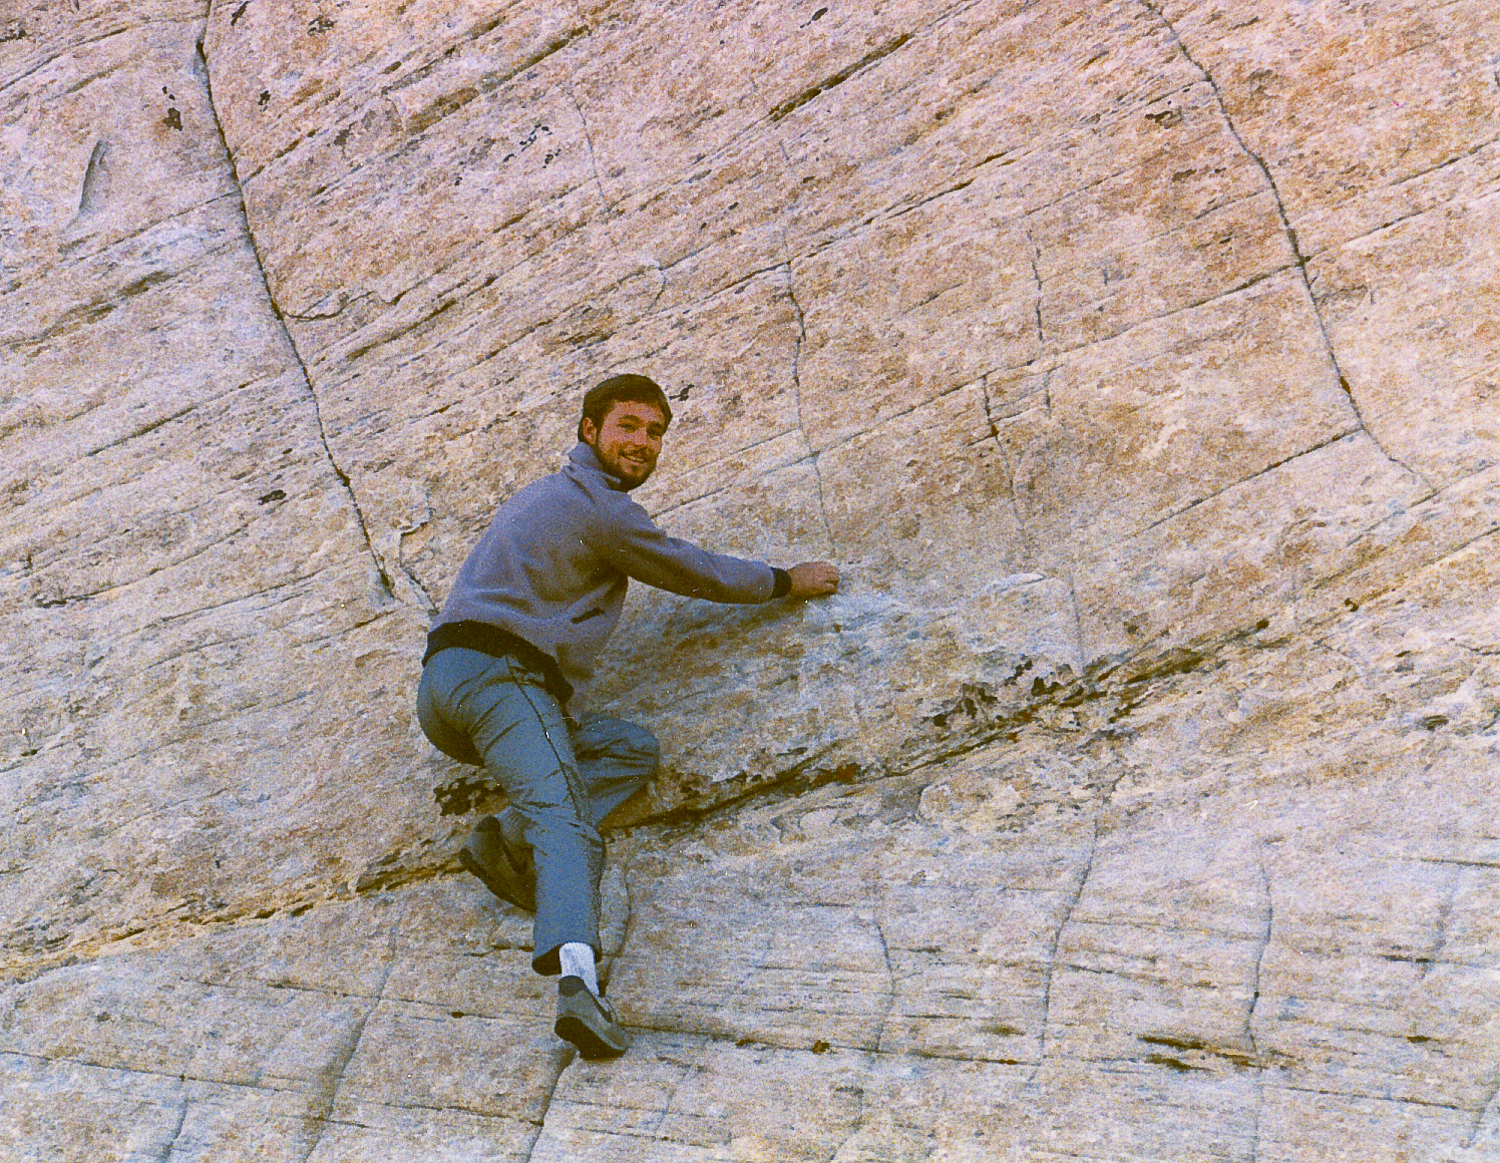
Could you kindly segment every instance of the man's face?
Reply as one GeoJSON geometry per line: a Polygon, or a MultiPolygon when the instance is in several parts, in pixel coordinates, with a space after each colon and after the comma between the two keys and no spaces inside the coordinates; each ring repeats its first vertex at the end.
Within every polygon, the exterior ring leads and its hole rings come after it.
{"type": "Polygon", "coordinates": [[[667,424],[661,412],[650,404],[627,401],[620,401],[613,404],[598,429],[587,417],[581,422],[583,440],[590,445],[604,470],[622,481],[627,490],[639,486],[651,475],[660,453],[667,424]]]}

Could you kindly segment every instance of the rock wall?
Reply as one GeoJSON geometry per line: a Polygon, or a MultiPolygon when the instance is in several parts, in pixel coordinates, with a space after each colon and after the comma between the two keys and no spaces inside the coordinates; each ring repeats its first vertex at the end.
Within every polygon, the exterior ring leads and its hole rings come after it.
{"type": "Polygon", "coordinates": [[[1235,1160],[1500,1160],[1500,974],[1496,567],[1500,281],[1500,18],[1488,3],[979,0],[938,4],[335,1],[29,0],[0,13],[0,619],[7,643],[0,916],[0,1158],[23,1160],[1235,1160]],[[410,713],[425,622],[497,500],[566,452],[582,389],[614,370],[644,370],[670,387],[680,413],[644,502],[668,529],[729,553],[840,561],[846,585],[828,602],[740,609],[634,593],[595,700],[656,728],[668,756],[659,782],[610,837],[611,991],[638,1043],[610,1066],[579,1063],[550,1035],[550,989],[526,969],[529,923],[456,871],[455,844],[491,794],[425,744],[410,713]]]}

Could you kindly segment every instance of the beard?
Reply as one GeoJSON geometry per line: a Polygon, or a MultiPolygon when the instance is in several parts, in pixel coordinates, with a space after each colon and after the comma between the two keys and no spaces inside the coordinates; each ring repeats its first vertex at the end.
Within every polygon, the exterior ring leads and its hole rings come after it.
{"type": "Polygon", "coordinates": [[[645,483],[654,472],[655,462],[630,460],[623,457],[617,452],[606,452],[595,446],[594,450],[604,471],[621,482],[624,491],[630,491],[645,483]]]}

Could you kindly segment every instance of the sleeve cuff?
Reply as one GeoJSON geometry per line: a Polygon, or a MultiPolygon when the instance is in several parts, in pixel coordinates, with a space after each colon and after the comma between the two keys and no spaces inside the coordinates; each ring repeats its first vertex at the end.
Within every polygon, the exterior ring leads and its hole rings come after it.
{"type": "Polygon", "coordinates": [[[783,597],[790,593],[791,587],[791,576],[787,570],[772,566],[772,570],[774,578],[774,584],[771,599],[775,599],[783,597]]]}

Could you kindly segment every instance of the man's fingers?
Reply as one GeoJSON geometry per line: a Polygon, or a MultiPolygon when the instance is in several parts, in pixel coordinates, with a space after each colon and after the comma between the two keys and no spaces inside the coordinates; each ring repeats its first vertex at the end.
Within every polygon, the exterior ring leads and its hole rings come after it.
{"type": "Polygon", "coordinates": [[[804,562],[795,566],[789,571],[792,581],[792,596],[803,598],[825,596],[836,591],[839,585],[840,575],[837,565],[827,562],[804,562]]]}

